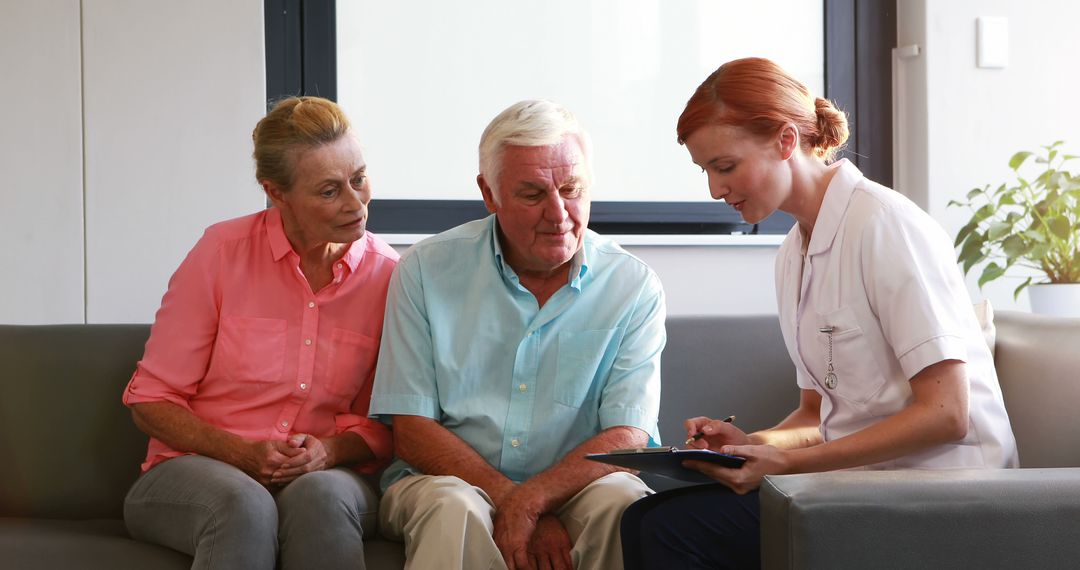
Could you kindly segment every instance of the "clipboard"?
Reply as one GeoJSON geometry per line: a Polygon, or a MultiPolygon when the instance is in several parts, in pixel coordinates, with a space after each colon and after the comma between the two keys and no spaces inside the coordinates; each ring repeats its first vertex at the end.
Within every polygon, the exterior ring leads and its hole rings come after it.
{"type": "Polygon", "coordinates": [[[586,459],[633,469],[685,481],[699,483],[712,483],[716,481],[702,473],[682,466],[682,462],[688,460],[706,461],[730,468],[740,468],[745,462],[745,458],[702,449],[680,449],[671,446],[661,447],[621,449],[606,453],[585,455],[586,459]]]}

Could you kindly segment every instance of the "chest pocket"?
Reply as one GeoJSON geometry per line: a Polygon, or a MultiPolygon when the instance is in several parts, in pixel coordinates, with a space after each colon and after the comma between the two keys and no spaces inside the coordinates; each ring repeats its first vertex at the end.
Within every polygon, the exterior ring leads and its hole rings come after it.
{"type": "Polygon", "coordinates": [[[558,336],[557,369],[553,397],[558,403],[573,407],[580,407],[587,401],[596,397],[598,391],[593,389],[597,377],[606,376],[607,369],[611,366],[610,359],[605,359],[606,349],[617,329],[575,332],[561,331],[558,336]]]}
{"type": "MultiPolygon", "coordinates": [[[[880,392],[885,382],[885,377],[878,365],[865,334],[854,313],[848,306],[834,311],[818,315],[818,328],[833,326],[832,341],[832,362],[837,379],[836,388],[827,392],[835,394],[846,400],[860,404],[865,403],[880,392]]],[[[822,358],[813,372],[823,387],[827,366],[829,334],[818,332],[817,339],[820,344],[822,358]]]]}
{"type": "Polygon", "coordinates": [[[228,376],[238,382],[266,384],[280,381],[283,373],[286,343],[287,320],[279,319],[237,316],[225,316],[221,320],[216,349],[226,367],[228,376]]]}
{"type": "Polygon", "coordinates": [[[336,328],[332,331],[329,357],[330,367],[328,381],[326,385],[327,392],[351,400],[359,393],[360,389],[369,378],[375,367],[379,348],[379,340],[363,334],[345,329],[336,328]]]}

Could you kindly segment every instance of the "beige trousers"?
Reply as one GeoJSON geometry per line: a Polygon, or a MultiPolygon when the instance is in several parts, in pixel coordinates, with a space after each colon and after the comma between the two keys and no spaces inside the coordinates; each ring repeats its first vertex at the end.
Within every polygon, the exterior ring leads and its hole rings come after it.
{"type": "MultiPolygon", "coordinates": [[[[454,476],[413,475],[403,478],[389,487],[383,496],[379,511],[379,527],[385,538],[404,542],[407,556],[406,569],[461,569],[466,570],[505,569],[506,565],[492,537],[494,508],[490,499],[484,491],[454,476]]],[[[590,483],[555,513],[564,525],[573,543],[571,555],[574,566],[577,570],[623,569],[619,524],[622,513],[630,504],[652,492],[638,477],[625,472],[615,472],[590,483]]]]}

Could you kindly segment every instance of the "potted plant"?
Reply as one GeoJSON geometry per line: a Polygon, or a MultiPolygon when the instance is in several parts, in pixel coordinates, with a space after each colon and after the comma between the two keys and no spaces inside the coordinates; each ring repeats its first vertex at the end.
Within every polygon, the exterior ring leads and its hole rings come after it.
{"type": "Polygon", "coordinates": [[[1014,299],[1027,288],[1034,312],[1080,317],[1080,175],[1074,175],[1064,168],[1066,163],[1079,157],[1058,152],[1063,141],[1057,141],[1037,153],[1022,151],[1012,155],[1009,164],[1015,175],[1015,181],[1003,183],[992,191],[989,185],[971,190],[964,201],[951,200],[948,205],[970,208],[972,215],[970,221],[959,230],[955,242],[965,275],[975,266],[985,262],[978,283],[980,288],[1016,268],[1033,269],[1045,275],[1045,281],[1033,282],[1036,277],[1027,276],[1014,291],[1014,299]],[[1041,166],[1035,177],[1029,180],[1019,172],[1025,164],[1041,166]]]}

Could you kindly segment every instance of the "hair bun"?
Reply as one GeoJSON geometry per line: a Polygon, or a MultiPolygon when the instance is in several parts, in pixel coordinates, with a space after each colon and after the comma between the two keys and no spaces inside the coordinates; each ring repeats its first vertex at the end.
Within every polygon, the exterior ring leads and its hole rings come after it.
{"type": "Polygon", "coordinates": [[[849,136],[848,122],[846,114],[840,110],[830,101],[818,96],[815,100],[815,111],[817,119],[818,133],[817,140],[813,142],[814,152],[820,156],[827,159],[846,142],[849,136]]]}

